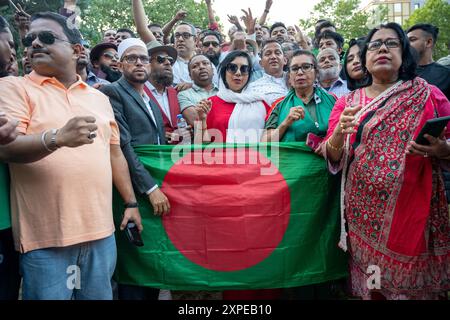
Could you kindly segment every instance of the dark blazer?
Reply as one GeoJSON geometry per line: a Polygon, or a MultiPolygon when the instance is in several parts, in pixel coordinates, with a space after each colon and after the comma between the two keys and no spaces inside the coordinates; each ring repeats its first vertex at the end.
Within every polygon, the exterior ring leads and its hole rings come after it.
{"type": "Polygon", "coordinates": [[[121,79],[112,84],[103,86],[100,90],[109,97],[120,131],[121,148],[129,166],[132,182],[136,191],[143,194],[155,186],[156,182],[145,168],[137,156],[133,148],[135,146],[149,144],[158,144],[158,136],[160,140],[160,144],[165,144],[164,122],[159,108],[154,102],[150,100],[150,105],[156,121],[156,125],[153,120],[142,97],[129,83],[123,76],[121,79]]]}

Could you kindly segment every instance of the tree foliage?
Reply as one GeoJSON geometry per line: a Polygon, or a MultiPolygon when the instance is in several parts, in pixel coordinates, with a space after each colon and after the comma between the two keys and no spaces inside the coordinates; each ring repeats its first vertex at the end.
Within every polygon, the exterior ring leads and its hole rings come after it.
{"type": "Polygon", "coordinates": [[[434,56],[435,60],[448,55],[447,45],[450,40],[450,4],[442,0],[428,0],[423,7],[416,10],[413,13],[404,25],[405,29],[406,29],[418,23],[429,23],[439,27],[440,30],[438,40],[434,52],[434,56]]]}
{"type": "MultiPolygon", "coordinates": [[[[338,32],[347,40],[366,35],[369,31],[368,23],[369,23],[370,14],[359,10],[360,0],[322,0],[316,4],[308,19],[300,19],[300,25],[303,29],[308,31],[312,36],[314,33],[314,28],[317,20],[322,19],[326,19],[332,21],[336,26],[338,32]]],[[[383,10],[379,12],[383,15],[387,13],[383,10]]]]}
{"type": "MultiPolygon", "coordinates": [[[[127,28],[134,29],[134,24],[132,19],[131,4],[131,0],[78,0],[78,5],[81,11],[81,23],[80,28],[84,37],[88,39],[93,43],[99,42],[103,31],[107,29],[127,28]]],[[[177,11],[182,9],[188,12],[186,21],[202,28],[207,28],[208,22],[208,17],[207,8],[204,0],[147,0],[143,3],[150,21],[164,25],[173,18],[177,11]]],[[[14,2],[22,4],[26,12],[30,14],[41,11],[50,11],[57,12],[63,6],[64,0],[14,0],[14,2]]],[[[0,14],[4,16],[13,24],[13,10],[9,6],[7,1],[0,0],[0,14]]]]}
{"type": "MultiPolygon", "coordinates": [[[[99,42],[102,32],[107,29],[128,28],[134,29],[134,24],[132,20],[131,5],[131,1],[117,0],[90,0],[89,6],[82,14],[81,32],[94,42],[99,42]]],[[[186,21],[202,28],[206,28],[208,24],[208,17],[207,8],[203,0],[200,2],[193,0],[150,0],[144,2],[146,13],[149,18],[150,22],[158,23],[163,25],[171,20],[178,10],[182,9],[188,12],[186,21]]]]}

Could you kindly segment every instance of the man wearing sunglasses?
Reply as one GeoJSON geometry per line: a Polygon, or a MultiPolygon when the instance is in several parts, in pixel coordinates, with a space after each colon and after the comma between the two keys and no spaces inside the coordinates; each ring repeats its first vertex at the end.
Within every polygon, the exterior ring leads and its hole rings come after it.
{"type": "Polygon", "coordinates": [[[93,69],[93,72],[98,78],[106,80],[110,82],[114,82],[121,78],[121,73],[118,67],[118,61],[117,46],[112,43],[102,43],[95,46],[92,50],[90,54],[90,58],[93,69]]]}
{"type": "Polygon", "coordinates": [[[178,91],[172,87],[174,78],[173,67],[174,64],[177,59],[177,52],[173,47],[167,46],[161,46],[156,42],[147,44],[147,48],[149,49],[151,72],[149,80],[146,84],[144,89],[146,94],[159,108],[162,114],[167,141],[172,143],[172,134],[177,128],[177,115],[181,113],[178,98],[178,91]]]}
{"type": "Polygon", "coordinates": [[[112,181],[122,196],[125,206],[121,229],[132,219],[141,231],[142,226],[130,177],[128,165],[119,145],[119,132],[111,105],[104,95],[86,85],[76,73],[76,65],[81,49],[81,38],[78,30],[68,28],[67,19],[59,14],[46,12],[33,15],[28,33],[22,43],[28,47],[33,70],[30,75],[20,78],[8,77],[0,80],[0,110],[19,120],[18,137],[8,145],[0,147],[0,160],[10,163],[11,183],[11,214],[16,251],[21,253],[20,265],[23,277],[22,296],[23,300],[59,300],[82,299],[105,300],[112,299],[111,279],[116,263],[116,251],[112,210],[112,181]]]}
{"type": "MultiPolygon", "coordinates": [[[[113,84],[102,87],[100,90],[109,97],[114,110],[116,119],[119,125],[121,136],[121,147],[128,163],[130,170],[135,192],[147,197],[153,208],[155,216],[169,213],[170,207],[169,201],[160,189],[151,175],[144,167],[135,152],[133,147],[141,145],[160,145],[165,144],[165,137],[163,117],[160,109],[155,102],[148,98],[144,91],[144,86],[150,76],[150,57],[143,41],[135,38],[130,38],[123,41],[118,47],[119,63],[123,76],[120,80],[113,84]]],[[[127,285],[119,283],[119,299],[124,300],[146,299],[157,300],[159,293],[159,289],[127,285]]]]}
{"type": "Polygon", "coordinates": [[[207,31],[203,39],[202,44],[202,53],[207,56],[212,63],[217,67],[221,61],[221,46],[222,41],[221,37],[219,33],[214,31],[207,31]]]}

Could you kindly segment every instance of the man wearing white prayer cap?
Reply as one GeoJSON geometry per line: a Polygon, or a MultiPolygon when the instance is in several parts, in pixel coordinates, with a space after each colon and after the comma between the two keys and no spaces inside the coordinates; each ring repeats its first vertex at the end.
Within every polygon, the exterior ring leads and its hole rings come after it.
{"type": "MultiPolygon", "coordinates": [[[[160,108],[144,94],[144,84],[149,79],[150,71],[150,60],[147,47],[140,39],[130,38],[121,42],[118,48],[119,66],[123,74],[122,78],[115,83],[102,87],[101,91],[109,97],[114,110],[115,117],[120,129],[121,147],[128,163],[135,192],[147,197],[153,207],[154,215],[160,215],[167,214],[170,209],[169,201],[160,189],[153,177],[144,167],[134,150],[134,146],[152,144],[157,145],[166,144],[163,119],[160,108]]],[[[129,285],[119,283],[119,299],[126,300],[158,300],[159,289],[129,285]]],[[[124,258],[118,254],[118,263],[124,258]]],[[[129,244],[131,251],[134,244],[129,244]]]]}

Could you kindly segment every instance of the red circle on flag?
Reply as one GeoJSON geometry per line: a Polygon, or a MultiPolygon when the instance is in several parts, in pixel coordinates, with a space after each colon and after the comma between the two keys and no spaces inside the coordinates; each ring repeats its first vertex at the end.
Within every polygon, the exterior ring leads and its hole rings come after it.
{"type": "Polygon", "coordinates": [[[193,151],[182,158],[173,165],[166,175],[161,188],[170,201],[171,209],[169,214],[163,217],[163,224],[168,236],[176,248],[189,260],[208,269],[218,271],[236,271],[246,269],[255,265],[266,259],[278,246],[284,236],[289,222],[290,212],[290,194],[288,185],[276,166],[266,157],[255,150],[242,148],[226,148],[212,151],[193,151]]]}

